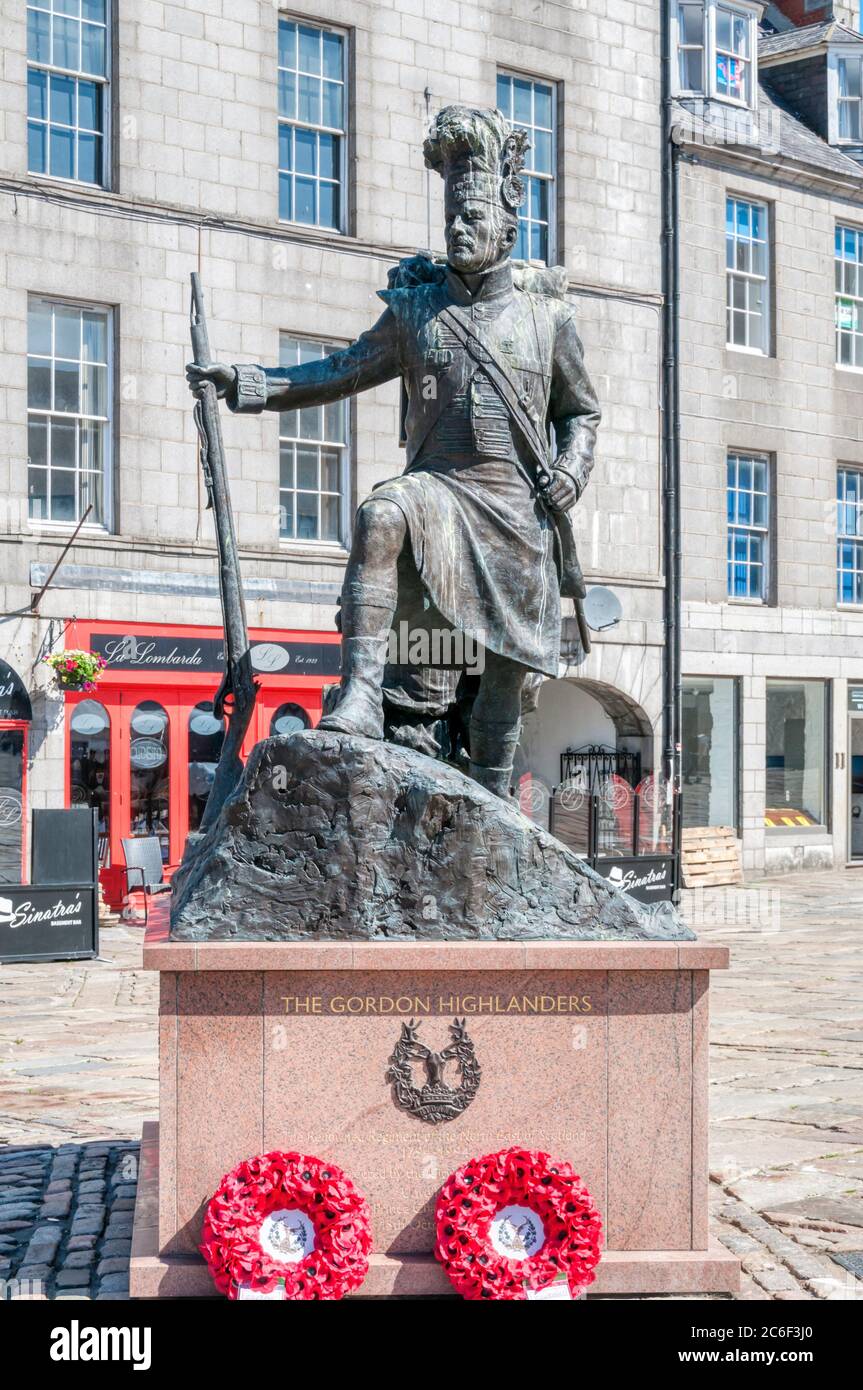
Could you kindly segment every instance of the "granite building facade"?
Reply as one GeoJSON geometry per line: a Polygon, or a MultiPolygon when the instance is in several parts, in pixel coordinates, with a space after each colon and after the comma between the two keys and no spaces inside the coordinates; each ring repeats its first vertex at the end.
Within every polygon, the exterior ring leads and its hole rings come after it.
{"type": "MultiPolygon", "coordinates": [[[[199,818],[221,733],[208,707],[219,676],[219,613],[212,525],[205,503],[183,364],[188,358],[188,272],[201,270],[215,354],[226,361],[303,361],[353,337],[376,318],[388,267],[420,248],[443,249],[441,188],[422,165],[421,142],[431,113],[449,101],[499,105],[530,133],[533,160],[517,255],[564,265],[603,415],[596,469],[575,517],[588,585],[613,589],[623,613],[582,661],[571,609],[564,608],[564,664],[525,723],[521,768],[526,808],[545,820],[565,749],[598,744],[628,756],[634,782],[657,770],[662,698],[663,606],[661,406],[660,6],[638,0],[573,3],[305,0],[281,7],[259,0],[0,0],[6,41],[0,95],[0,302],[2,306],[0,655],[31,702],[0,706],[5,875],[21,871],[29,806],[87,804],[98,807],[106,869],[118,870],[122,837],[155,832],[170,866],[199,818]],[[101,651],[109,666],[96,694],[61,694],[42,658],[73,646],[101,651]]],[[[749,865],[842,862],[850,851],[855,727],[845,713],[859,679],[853,644],[863,630],[851,534],[850,580],[837,580],[836,487],[847,489],[855,526],[858,470],[856,296],[843,296],[847,362],[836,364],[835,227],[856,233],[860,188],[853,90],[856,16],[709,0],[672,7],[681,205],[685,816],[689,823],[734,823],[749,865]],[[806,120],[787,105],[793,67],[823,54],[793,47],[802,25],[830,28],[806,120]],[[767,813],[791,807],[807,824],[765,825],[767,813]],[[730,290],[726,248],[733,242],[737,280],[730,290]],[[767,137],[762,150],[750,127],[760,118],[767,137]]],[[[334,616],[356,502],[401,468],[398,385],[393,382],[337,409],[223,422],[262,699],[252,736],[315,722],[335,664],[334,616]]]]}
{"type": "MultiPolygon", "coordinates": [[[[589,580],[612,585],[623,599],[623,621],[599,638],[587,664],[563,669],[526,731],[524,773],[544,790],[559,780],[559,753],[566,744],[630,740],[650,769],[660,709],[662,617],[658,390],[660,238],[659,14],[656,7],[609,0],[588,5],[401,0],[394,6],[351,0],[303,0],[283,8],[258,0],[79,0],[3,0],[5,46],[2,92],[2,428],[5,510],[0,558],[4,613],[2,654],[30,692],[32,721],[10,721],[2,782],[27,805],[96,804],[107,855],[116,861],[125,835],[156,832],[171,865],[197,815],[220,732],[206,706],[217,682],[218,603],[211,517],[206,512],[183,364],[188,358],[188,272],[201,269],[215,353],[230,361],[299,361],[355,336],[376,317],[389,265],[420,248],[443,249],[441,189],[422,165],[421,143],[431,112],[450,101],[501,105],[530,130],[533,164],[518,253],[565,264],[604,418],[601,455],[577,522],[589,580]],[[110,664],[96,696],[58,695],[42,656],[74,645],[102,651],[110,664]],[[34,611],[31,605],[59,560],[60,565],[34,611]]],[[[224,428],[262,697],[255,735],[315,721],[331,666],[335,608],[355,504],[379,481],[401,471],[396,382],[336,410],[225,421],[224,428]]],[[[565,617],[567,654],[577,652],[571,610],[565,617]]]]}
{"type": "MultiPolygon", "coordinates": [[[[837,866],[863,857],[863,591],[860,587],[863,377],[861,373],[858,272],[863,188],[858,97],[862,52],[858,5],[804,6],[792,3],[730,6],[743,31],[736,61],[721,47],[715,22],[694,62],[677,64],[677,131],[680,182],[682,483],[684,555],[684,824],[734,824],[741,837],[746,869],[837,866]]],[[[679,7],[708,12],[711,5],[679,7]]]]}

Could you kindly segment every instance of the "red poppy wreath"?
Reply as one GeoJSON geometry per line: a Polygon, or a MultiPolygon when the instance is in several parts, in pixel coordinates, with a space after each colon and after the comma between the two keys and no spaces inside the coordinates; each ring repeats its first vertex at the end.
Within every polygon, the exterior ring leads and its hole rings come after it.
{"type": "Polygon", "coordinates": [[[569,1163],[555,1160],[545,1153],[515,1147],[468,1161],[451,1175],[441,1190],[436,1209],[437,1242],[435,1251],[456,1290],[466,1299],[521,1300],[565,1277],[573,1297],[595,1280],[594,1270],[600,1258],[601,1222],[590,1195],[569,1163]]]}
{"type": "Polygon", "coordinates": [[[230,1299],[265,1297],[290,1300],[336,1300],[359,1287],[367,1272],[371,1238],[369,1210],[365,1197],[336,1165],[295,1152],[272,1152],[245,1160],[223,1178],[205,1213],[200,1248],[217,1288],[230,1299]]]}

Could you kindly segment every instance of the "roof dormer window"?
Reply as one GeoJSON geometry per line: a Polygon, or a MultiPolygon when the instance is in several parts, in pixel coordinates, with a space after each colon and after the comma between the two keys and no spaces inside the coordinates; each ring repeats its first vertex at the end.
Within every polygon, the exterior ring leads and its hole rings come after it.
{"type": "Polygon", "coordinates": [[[760,6],[734,0],[677,0],[674,10],[677,56],[677,95],[698,95],[750,107],[754,105],[757,44],[756,21],[760,6]]]}
{"type": "Polygon", "coordinates": [[[850,56],[837,58],[837,94],[838,140],[856,143],[861,143],[861,56],[850,56]]]}

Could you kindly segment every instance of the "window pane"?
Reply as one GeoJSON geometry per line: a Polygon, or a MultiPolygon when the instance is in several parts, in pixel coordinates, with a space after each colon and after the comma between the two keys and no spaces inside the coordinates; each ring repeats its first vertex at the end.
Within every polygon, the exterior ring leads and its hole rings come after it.
{"type": "Polygon", "coordinates": [[[314,132],[298,129],[294,132],[294,168],[296,172],[306,174],[313,174],[317,172],[317,137],[314,132]]]}
{"type": "Polygon", "coordinates": [[[102,127],[101,114],[101,88],[98,84],[82,81],[78,85],[78,123],[80,128],[88,131],[101,132],[102,127]]]}
{"type": "Polygon", "coordinates": [[[52,63],[58,67],[73,70],[80,69],[80,25],[75,21],[55,16],[53,22],[53,48],[52,63]]]}
{"type": "Polygon", "coordinates": [[[50,409],[52,404],[51,399],[51,370],[49,361],[39,358],[30,358],[28,362],[28,403],[31,409],[50,409]]]}
{"type": "Polygon", "coordinates": [[[340,506],[339,498],[332,496],[321,496],[321,540],[327,542],[339,542],[340,518],[339,514],[340,506]]]}
{"type": "Polygon", "coordinates": [[[131,814],[130,834],[134,837],[143,836],[156,836],[160,842],[163,862],[167,862],[169,855],[169,809],[170,734],[168,718],[163,708],[156,702],[146,701],[138,705],[131,718],[129,753],[131,814]]]}
{"type": "Polygon", "coordinates": [[[321,74],[321,30],[300,24],[299,29],[299,71],[306,73],[321,74]]]}
{"type": "Polygon", "coordinates": [[[808,825],[824,823],[824,784],[826,760],[826,695],[823,681],[797,682],[768,680],[766,712],[766,774],[767,792],[766,819],[771,828],[797,830],[808,825]]]}
{"type": "Polygon", "coordinates": [[[280,70],[278,78],[279,106],[279,114],[292,119],[296,117],[296,73],[289,71],[280,70]]]}
{"type": "Polygon", "coordinates": [[[319,225],[337,229],[339,224],[339,189],[336,183],[320,183],[319,188],[319,225]]]}
{"type": "Polygon", "coordinates": [[[315,224],[316,220],[315,211],[315,185],[314,181],[297,177],[294,182],[295,220],[309,224],[315,224]]]}
{"type": "Polygon", "coordinates": [[[279,217],[283,220],[294,220],[293,205],[292,179],[290,175],[281,174],[279,178],[279,217]]]}
{"type": "Polygon", "coordinates": [[[110,719],[104,706],[96,700],[86,699],[74,706],[70,721],[70,777],[71,805],[95,808],[98,814],[98,832],[100,836],[108,836],[110,824],[110,719]]]}
{"type": "Polygon", "coordinates": [[[35,173],[46,173],[47,145],[47,127],[28,123],[28,171],[35,173]]]}
{"type": "Polygon", "coordinates": [[[47,120],[47,78],[45,73],[38,70],[28,69],[28,116],[47,120]]]}
{"type": "Polygon", "coordinates": [[[298,91],[298,117],[300,121],[316,125],[321,124],[321,81],[315,77],[300,75],[298,91]]]}
{"type": "Polygon", "coordinates": [[[325,77],[341,80],[343,76],[343,44],[341,36],[333,33],[323,32],[323,73],[325,77]]]}
{"type": "Polygon", "coordinates": [[[51,120],[56,124],[71,126],[75,125],[75,108],[76,86],[75,80],[64,76],[51,75],[50,84],[51,120]]]}
{"type": "Polygon", "coordinates": [[[278,57],[279,65],[286,68],[296,68],[297,60],[297,25],[291,21],[279,20],[279,52],[278,57]]]}
{"type": "Polygon", "coordinates": [[[50,19],[47,13],[28,9],[27,14],[28,42],[28,56],[31,60],[42,63],[50,63],[50,19]]]}
{"type": "Polygon", "coordinates": [[[72,131],[61,128],[50,127],[50,154],[49,171],[53,177],[74,178],[74,137],[72,131]]]}
{"type": "Polygon", "coordinates": [[[687,680],[683,682],[682,703],[682,817],[684,827],[730,826],[737,829],[737,802],[738,730],[736,681],[731,678],[717,678],[709,680],[687,680]]]}
{"type": "Polygon", "coordinates": [[[48,475],[47,470],[29,468],[28,473],[28,514],[31,519],[37,521],[44,521],[48,519],[48,475]]]}
{"type": "Polygon", "coordinates": [[[323,84],[323,104],[322,125],[341,129],[343,120],[342,109],[342,98],[343,86],[326,80],[323,84]]]}
{"type": "Polygon", "coordinates": [[[319,485],[318,480],[318,450],[305,448],[301,446],[296,450],[297,484],[298,488],[316,491],[319,485]]]}
{"type": "Polygon", "coordinates": [[[47,438],[48,428],[46,419],[31,419],[28,423],[28,461],[31,466],[47,467],[47,438]]]}
{"type": "Polygon", "coordinates": [[[190,713],[188,728],[188,782],[189,790],[188,813],[188,827],[191,834],[199,829],[212,785],[225,736],[225,721],[214,717],[212,700],[198,703],[190,713]]]}
{"type": "Polygon", "coordinates": [[[97,183],[101,181],[101,156],[102,140],[101,136],[83,133],[78,136],[78,177],[82,182],[97,183]]]}
{"type": "Polygon", "coordinates": [[[299,539],[310,540],[318,538],[318,494],[296,493],[297,524],[297,535],[299,539]]]}
{"type": "Polygon", "coordinates": [[[74,471],[77,463],[77,431],[75,421],[69,421],[56,418],[51,420],[50,431],[50,460],[52,469],[60,469],[74,471]]]}
{"type": "Polygon", "coordinates": [[[54,410],[66,412],[78,412],[81,407],[80,396],[80,368],[78,363],[57,360],[55,364],[54,373],[54,410]]]}
{"type": "Polygon", "coordinates": [[[273,714],[270,725],[270,736],[278,735],[286,736],[310,727],[310,720],[305,710],[300,706],[294,703],[284,703],[273,714]]]}
{"type": "Polygon", "coordinates": [[[103,363],[107,362],[107,327],[105,315],[98,313],[86,311],[82,315],[83,325],[83,357],[85,361],[99,362],[103,363]]]}
{"type": "Polygon", "coordinates": [[[50,507],[49,514],[50,520],[65,523],[75,522],[77,515],[76,488],[76,476],[74,471],[52,469],[50,477],[50,507]]]}
{"type": "Polygon", "coordinates": [[[107,370],[105,366],[84,366],[81,387],[81,414],[104,416],[107,412],[107,370]]]}
{"type": "Polygon", "coordinates": [[[321,449],[320,453],[321,473],[321,489],[327,492],[338,493],[340,489],[340,476],[341,454],[340,450],[326,449],[321,449]]]}
{"type": "Polygon", "coordinates": [[[82,24],[82,53],[81,68],[85,72],[97,75],[104,75],[106,69],[105,60],[105,46],[106,32],[103,27],[90,24],[82,24]]]}
{"type": "Polygon", "coordinates": [[[24,773],[25,769],[24,750],[24,733],[19,729],[0,729],[0,787],[2,791],[2,813],[0,817],[0,882],[7,884],[21,884],[24,876],[24,773]]]}

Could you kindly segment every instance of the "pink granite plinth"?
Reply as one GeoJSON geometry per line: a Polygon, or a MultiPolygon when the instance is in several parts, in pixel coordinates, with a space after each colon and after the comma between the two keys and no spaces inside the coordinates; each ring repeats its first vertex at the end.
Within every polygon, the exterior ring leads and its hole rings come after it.
{"type": "Polygon", "coordinates": [[[144,965],[161,971],[160,1134],[146,1136],[131,1278],[132,1296],[203,1296],[211,1286],[197,1251],[203,1209],[224,1174],[246,1156],[277,1148],[302,1150],[339,1164],[368,1196],[376,1256],[363,1294],[445,1293],[449,1287],[432,1255],[435,1196],[447,1175],[463,1160],[516,1143],[548,1151],[572,1162],[592,1192],[604,1220],[605,1246],[597,1292],[731,1291],[739,1277],[736,1259],[709,1245],[707,1233],[707,1000],[710,969],[727,967],[727,951],[694,943],[172,943],[163,920],[148,932],[144,965]],[[385,1075],[404,1020],[419,1020],[419,1038],[436,1051],[446,1046],[454,1017],[464,1018],[483,1074],[475,1098],[457,1118],[431,1126],[399,1108],[385,1075]]]}

